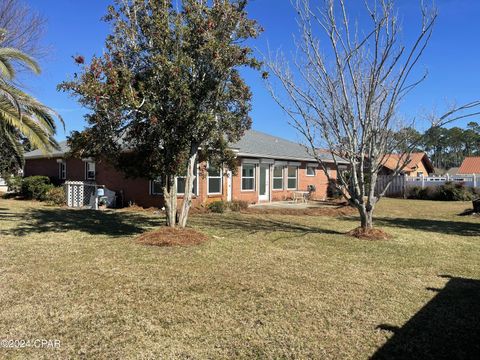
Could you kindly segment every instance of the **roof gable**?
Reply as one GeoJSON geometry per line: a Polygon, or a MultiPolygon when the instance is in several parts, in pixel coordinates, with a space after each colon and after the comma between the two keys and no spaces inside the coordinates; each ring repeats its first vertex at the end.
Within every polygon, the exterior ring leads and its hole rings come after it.
{"type": "MultiPolygon", "coordinates": [[[[419,163],[423,161],[425,166],[429,173],[434,173],[434,168],[427,155],[425,152],[419,152],[417,153],[411,153],[409,157],[410,159],[406,166],[404,167],[403,171],[408,172],[413,171],[418,168],[419,163]]],[[[383,166],[388,169],[392,171],[396,169],[399,162],[404,162],[407,158],[407,154],[389,154],[384,157],[384,162],[383,166]]]]}

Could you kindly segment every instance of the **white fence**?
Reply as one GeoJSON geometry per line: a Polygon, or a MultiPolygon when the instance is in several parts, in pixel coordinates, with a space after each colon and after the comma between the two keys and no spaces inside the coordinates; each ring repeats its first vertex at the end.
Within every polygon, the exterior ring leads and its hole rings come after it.
{"type": "Polygon", "coordinates": [[[378,176],[376,187],[376,193],[382,192],[385,188],[390,180],[392,181],[386,193],[385,196],[403,196],[406,194],[407,188],[417,186],[422,188],[442,185],[448,182],[462,183],[467,187],[471,187],[473,188],[480,187],[480,174],[471,174],[473,175],[451,176],[423,176],[413,177],[401,175],[396,176],[392,180],[391,176],[385,175],[378,176]]]}

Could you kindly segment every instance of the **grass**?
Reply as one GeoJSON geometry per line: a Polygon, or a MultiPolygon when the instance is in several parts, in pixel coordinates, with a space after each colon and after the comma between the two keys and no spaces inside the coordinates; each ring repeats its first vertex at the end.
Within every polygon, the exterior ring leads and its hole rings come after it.
{"type": "Polygon", "coordinates": [[[0,339],[58,339],[62,343],[59,349],[0,349],[0,358],[320,358],[324,359],[411,358],[479,358],[480,345],[480,218],[457,215],[472,204],[385,199],[379,204],[376,224],[392,235],[394,239],[383,241],[363,241],[344,236],[358,224],[353,217],[330,217],[246,214],[200,214],[191,218],[191,226],[212,239],[199,246],[183,247],[156,247],[139,245],[134,237],[163,223],[157,215],[147,213],[82,211],[54,208],[31,202],[0,199],[0,339]]]}

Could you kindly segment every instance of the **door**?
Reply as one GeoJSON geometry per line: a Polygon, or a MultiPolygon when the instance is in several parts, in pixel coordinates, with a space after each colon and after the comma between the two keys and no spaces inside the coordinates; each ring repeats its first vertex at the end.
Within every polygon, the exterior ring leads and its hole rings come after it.
{"type": "Polygon", "coordinates": [[[269,200],[270,188],[270,165],[266,164],[261,164],[260,166],[259,183],[259,201],[267,201],[269,200]]]}

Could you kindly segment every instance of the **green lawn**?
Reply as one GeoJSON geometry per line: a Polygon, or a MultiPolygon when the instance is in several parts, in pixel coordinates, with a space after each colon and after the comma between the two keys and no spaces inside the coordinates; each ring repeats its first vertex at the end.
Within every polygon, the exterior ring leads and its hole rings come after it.
{"type": "Polygon", "coordinates": [[[480,217],[458,216],[471,204],[384,199],[379,206],[377,224],[395,237],[387,241],[369,241],[350,238],[342,234],[357,226],[355,218],[238,214],[205,214],[192,217],[190,225],[210,236],[210,240],[200,246],[165,248],[138,245],[133,240],[138,233],[163,223],[157,215],[147,213],[79,211],[49,207],[36,203],[1,199],[0,207],[0,339],[58,339],[62,343],[59,349],[0,349],[0,358],[186,358],[287,358],[354,359],[381,358],[470,358],[480,353],[480,217]]]}

